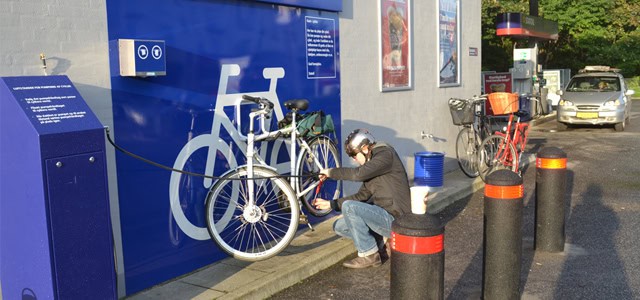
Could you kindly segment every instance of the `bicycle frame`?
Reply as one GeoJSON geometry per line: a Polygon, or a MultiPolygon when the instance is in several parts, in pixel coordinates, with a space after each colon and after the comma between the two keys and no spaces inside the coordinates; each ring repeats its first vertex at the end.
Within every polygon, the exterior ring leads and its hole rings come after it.
{"type": "MultiPolygon", "coordinates": [[[[260,107],[262,109],[249,113],[249,131],[246,137],[247,145],[247,150],[246,155],[247,161],[248,179],[252,179],[254,166],[255,162],[262,166],[273,169],[257,153],[255,147],[255,142],[276,138],[282,135],[290,134],[290,171],[292,176],[290,178],[290,184],[296,194],[296,197],[299,198],[313,189],[317,187],[318,183],[315,183],[300,191],[296,179],[299,175],[295,165],[298,162],[296,145],[298,145],[302,148],[306,149],[309,154],[314,158],[314,162],[321,170],[323,167],[311,150],[307,142],[303,139],[298,137],[298,133],[296,119],[297,111],[292,109],[292,121],[291,126],[273,131],[267,130],[266,122],[272,110],[266,107],[260,107]],[[262,133],[258,135],[255,134],[255,122],[256,118],[260,118],[260,125],[262,133]]],[[[254,205],[254,180],[247,180],[251,183],[248,185],[249,199],[249,205],[254,205]]],[[[241,105],[241,101],[236,105],[241,105]]]]}
{"type": "Polygon", "coordinates": [[[496,154],[496,158],[503,162],[507,166],[515,166],[515,171],[518,172],[522,154],[526,145],[528,137],[528,133],[529,123],[521,123],[521,119],[518,115],[515,124],[515,129],[513,124],[514,114],[510,114],[505,132],[497,131],[494,134],[505,137],[505,143],[513,145],[517,152],[517,157],[509,157],[508,147],[500,147],[496,154]]]}
{"type": "Polygon", "coordinates": [[[489,117],[486,115],[486,111],[484,111],[484,104],[486,100],[486,95],[482,95],[473,101],[473,105],[475,106],[475,113],[474,122],[472,125],[473,130],[480,138],[482,140],[491,134],[490,128],[491,124],[489,117]]]}
{"type": "MultiPolygon", "coordinates": [[[[478,162],[481,169],[480,176],[484,179],[491,172],[497,168],[507,168],[519,174],[524,164],[522,158],[528,141],[529,127],[527,112],[523,111],[517,111],[503,116],[508,116],[505,128],[496,131],[491,135],[483,139],[478,162]]],[[[539,101],[534,98],[528,98],[532,101],[539,101]]]]}

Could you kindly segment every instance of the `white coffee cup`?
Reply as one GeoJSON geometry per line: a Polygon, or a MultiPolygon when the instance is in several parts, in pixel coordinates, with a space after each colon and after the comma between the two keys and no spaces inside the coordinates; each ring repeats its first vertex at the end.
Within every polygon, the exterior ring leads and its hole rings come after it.
{"type": "Polygon", "coordinates": [[[427,207],[427,196],[429,191],[429,187],[425,186],[414,186],[410,187],[411,195],[411,207],[412,213],[417,214],[425,214],[427,207]]]}

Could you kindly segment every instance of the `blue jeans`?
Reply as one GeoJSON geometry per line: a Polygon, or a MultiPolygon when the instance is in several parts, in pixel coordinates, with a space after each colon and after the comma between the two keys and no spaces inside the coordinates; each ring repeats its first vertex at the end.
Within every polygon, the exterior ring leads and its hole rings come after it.
{"type": "Polygon", "coordinates": [[[337,220],[333,226],[334,231],[339,235],[353,240],[359,256],[367,256],[378,252],[378,243],[375,236],[376,234],[383,237],[391,238],[391,227],[394,217],[382,208],[378,206],[358,201],[348,200],[342,204],[342,212],[343,218],[337,220]]]}

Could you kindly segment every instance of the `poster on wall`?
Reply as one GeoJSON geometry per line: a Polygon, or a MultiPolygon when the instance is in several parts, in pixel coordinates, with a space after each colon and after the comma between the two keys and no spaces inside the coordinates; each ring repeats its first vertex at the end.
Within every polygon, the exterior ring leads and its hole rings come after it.
{"type": "Polygon", "coordinates": [[[379,0],[379,17],[380,59],[381,70],[380,75],[381,91],[387,91],[411,89],[411,55],[410,51],[411,47],[410,18],[410,0],[379,0]]]}
{"type": "Polygon", "coordinates": [[[460,84],[460,65],[458,57],[460,43],[459,24],[459,0],[438,0],[438,49],[439,59],[438,57],[439,83],[439,87],[456,86],[460,84]]]}
{"type": "Polygon", "coordinates": [[[512,92],[512,74],[509,72],[503,72],[499,73],[483,74],[484,90],[485,93],[502,92],[512,92]]]}

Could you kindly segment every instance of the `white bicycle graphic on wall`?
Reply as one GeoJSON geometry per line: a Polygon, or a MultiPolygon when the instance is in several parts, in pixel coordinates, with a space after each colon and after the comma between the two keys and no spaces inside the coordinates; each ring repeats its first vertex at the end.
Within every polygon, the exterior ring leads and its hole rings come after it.
{"type": "MultiPolygon", "coordinates": [[[[213,121],[210,133],[198,135],[185,144],[177,156],[173,166],[174,169],[184,170],[193,154],[200,149],[206,149],[205,175],[213,175],[217,163],[226,163],[224,169],[230,169],[220,177],[230,176],[247,169],[263,174],[279,174],[291,172],[291,177],[289,182],[281,178],[271,179],[267,185],[276,191],[278,205],[283,206],[284,199],[291,203],[285,205],[285,211],[291,220],[286,237],[280,238],[277,232],[270,232],[268,238],[259,242],[263,250],[254,250],[232,245],[216,234],[235,224],[239,218],[242,224],[252,224],[252,228],[267,222],[268,217],[274,220],[278,214],[257,211],[263,218],[250,218],[246,208],[244,213],[237,202],[230,202],[224,213],[216,216],[206,216],[208,227],[202,227],[193,223],[186,217],[181,202],[186,183],[195,184],[190,181],[185,181],[181,173],[175,172],[171,173],[169,192],[171,212],[179,228],[188,236],[196,240],[206,240],[214,236],[214,240],[228,253],[245,260],[257,260],[267,258],[276,254],[290,241],[299,221],[298,214],[302,205],[313,215],[320,216],[327,215],[331,211],[318,211],[310,204],[319,192],[321,184],[318,179],[298,175],[317,173],[318,169],[340,166],[339,153],[335,144],[329,137],[322,135],[311,139],[302,137],[293,124],[293,129],[271,130],[270,115],[274,113],[277,120],[283,120],[284,114],[276,90],[278,79],[283,78],[285,73],[283,68],[264,68],[263,77],[269,81],[269,90],[263,92],[226,94],[230,77],[240,75],[240,66],[235,64],[222,65],[213,121]],[[257,114],[253,111],[250,115],[250,131],[247,138],[241,131],[240,106],[252,102],[260,105],[262,113],[257,114]],[[253,140],[258,141],[269,141],[269,147],[263,146],[253,154],[253,140]],[[254,118],[260,121],[262,133],[258,135],[252,134],[254,118]],[[231,121],[224,111],[225,107],[235,107],[235,121],[231,121]],[[283,143],[291,160],[279,163],[283,143]],[[248,166],[239,166],[236,155],[247,158],[248,166]],[[222,129],[229,133],[230,140],[221,139],[222,129]],[[270,244],[280,244],[270,250],[264,248],[270,244]],[[288,192],[289,186],[294,197],[284,197],[288,192]],[[272,108],[265,109],[263,103],[272,103],[272,108]],[[281,133],[292,139],[281,138],[269,139],[273,137],[280,137],[281,133]],[[269,238],[276,242],[268,242],[269,238]]],[[[221,197],[213,191],[219,186],[224,184],[224,180],[218,180],[215,187],[211,178],[205,178],[202,182],[204,188],[210,191],[206,199],[202,199],[203,203],[216,201],[211,197],[221,197]]],[[[306,109],[309,104],[306,100],[285,101],[285,107],[295,114],[306,109]]],[[[332,199],[338,197],[341,191],[341,182],[335,182],[326,190],[322,192],[322,197],[332,199]]],[[[230,198],[242,198],[244,183],[237,180],[230,186],[230,198]]],[[[250,186],[257,185],[259,180],[251,180],[250,186]]],[[[250,196],[252,203],[255,196],[250,196]]]]}

